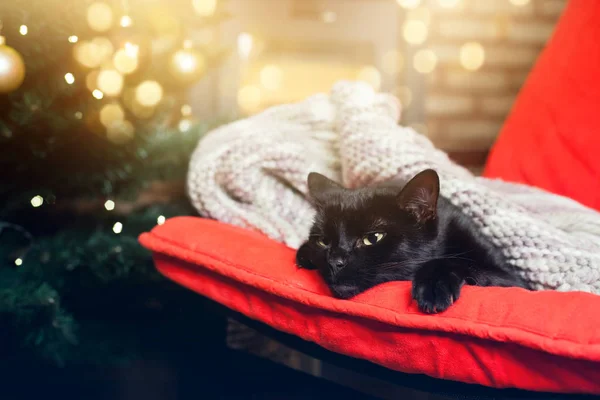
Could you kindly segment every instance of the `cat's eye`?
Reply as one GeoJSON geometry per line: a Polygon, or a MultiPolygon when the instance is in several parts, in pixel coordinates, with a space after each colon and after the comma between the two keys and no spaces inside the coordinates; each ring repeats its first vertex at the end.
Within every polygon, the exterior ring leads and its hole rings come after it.
{"type": "Polygon", "coordinates": [[[319,238],[318,238],[316,242],[319,247],[325,248],[329,247],[330,242],[325,238],[321,237],[319,238]]]}
{"type": "Polygon", "coordinates": [[[366,246],[371,246],[382,240],[385,235],[384,233],[378,232],[374,232],[376,233],[371,233],[364,236],[361,240],[362,244],[366,246]]]}

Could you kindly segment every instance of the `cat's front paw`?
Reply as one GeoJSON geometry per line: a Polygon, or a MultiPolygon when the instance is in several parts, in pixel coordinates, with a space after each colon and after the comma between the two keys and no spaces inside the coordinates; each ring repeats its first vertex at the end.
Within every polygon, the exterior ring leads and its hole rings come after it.
{"type": "Polygon", "coordinates": [[[423,273],[417,275],[413,281],[412,292],[412,296],[421,311],[429,314],[442,312],[449,308],[459,297],[461,288],[464,282],[457,274],[451,271],[446,271],[441,273],[438,271],[423,271],[423,273]]]}
{"type": "Polygon", "coordinates": [[[304,243],[298,250],[296,253],[296,264],[299,268],[308,269],[316,269],[309,260],[308,255],[309,251],[308,247],[308,243],[304,243]]]}

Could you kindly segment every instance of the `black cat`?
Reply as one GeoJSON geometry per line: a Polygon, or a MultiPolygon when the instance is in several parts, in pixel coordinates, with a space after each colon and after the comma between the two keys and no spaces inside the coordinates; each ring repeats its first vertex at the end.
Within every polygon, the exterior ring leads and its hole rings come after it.
{"type": "Polygon", "coordinates": [[[447,200],[439,196],[439,176],[434,170],[428,169],[418,174],[403,188],[393,182],[377,186],[350,190],[317,173],[311,173],[308,177],[309,191],[317,210],[315,221],[311,229],[309,240],[298,249],[296,260],[301,268],[318,269],[333,293],[338,298],[347,299],[383,282],[412,280],[412,295],[422,312],[433,313],[444,311],[458,299],[463,284],[482,286],[514,286],[527,288],[526,282],[516,275],[499,250],[478,231],[471,220],[447,200]]]}

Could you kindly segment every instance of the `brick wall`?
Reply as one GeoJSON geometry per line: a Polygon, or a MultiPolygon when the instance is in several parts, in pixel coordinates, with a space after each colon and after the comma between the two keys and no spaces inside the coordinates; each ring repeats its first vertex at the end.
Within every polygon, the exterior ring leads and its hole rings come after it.
{"type": "MultiPolygon", "coordinates": [[[[428,134],[439,147],[456,154],[465,153],[467,158],[471,153],[472,163],[481,163],[496,137],[520,87],[550,35],[567,0],[513,0],[461,0],[451,8],[444,8],[440,4],[456,3],[451,1],[436,0],[437,5],[428,7],[429,15],[428,40],[423,46],[433,50],[437,58],[436,69],[425,77],[425,89],[421,103],[428,134]],[[461,47],[472,42],[471,48],[482,45],[484,53],[484,63],[474,70],[467,69],[461,61],[461,47]],[[512,3],[527,3],[518,6],[512,3]]],[[[472,59],[471,68],[477,67],[477,61],[472,59]]]]}

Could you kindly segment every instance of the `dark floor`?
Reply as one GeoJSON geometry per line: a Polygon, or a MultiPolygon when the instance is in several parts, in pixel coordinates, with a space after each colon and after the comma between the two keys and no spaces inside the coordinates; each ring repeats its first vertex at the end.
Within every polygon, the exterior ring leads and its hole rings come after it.
{"type": "Polygon", "coordinates": [[[189,365],[175,367],[159,362],[145,361],[111,369],[79,368],[56,369],[51,372],[31,369],[18,372],[14,370],[2,372],[2,399],[9,400],[34,399],[38,400],[42,398],[68,400],[138,400],[237,399],[373,399],[368,396],[254,356],[235,351],[227,351],[218,364],[202,365],[202,360],[190,360],[189,365]]]}

